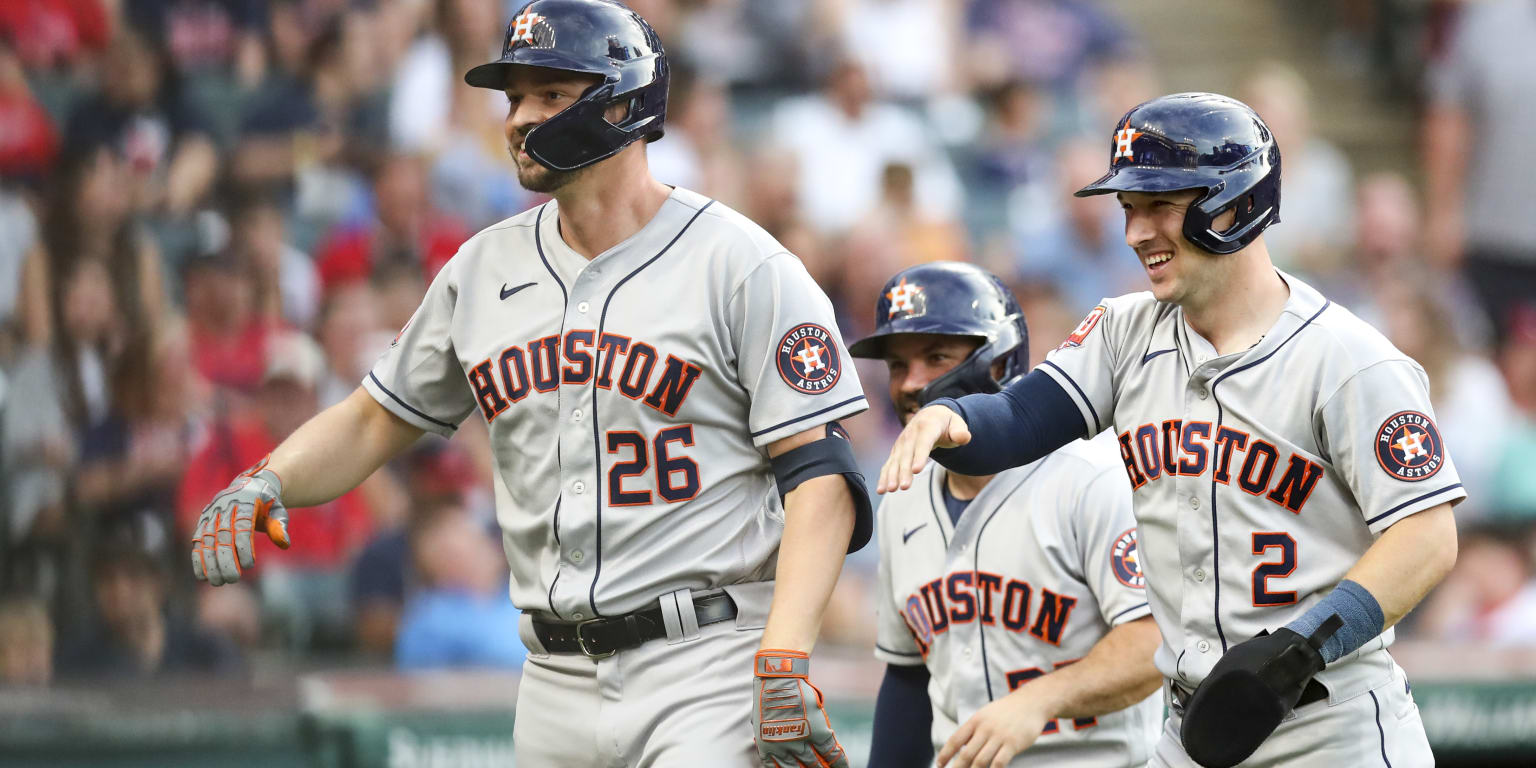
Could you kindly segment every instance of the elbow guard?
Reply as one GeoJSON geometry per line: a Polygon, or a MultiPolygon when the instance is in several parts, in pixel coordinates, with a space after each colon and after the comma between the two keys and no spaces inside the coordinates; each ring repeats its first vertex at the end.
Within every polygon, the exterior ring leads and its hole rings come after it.
{"type": "Polygon", "coordinates": [[[826,424],[826,437],[793,449],[770,460],[780,494],[781,500],[802,483],[819,476],[841,474],[848,485],[854,503],[855,521],[847,552],[851,553],[857,551],[867,544],[872,534],[872,505],[864,479],[859,469],[846,431],[836,421],[826,424]]]}

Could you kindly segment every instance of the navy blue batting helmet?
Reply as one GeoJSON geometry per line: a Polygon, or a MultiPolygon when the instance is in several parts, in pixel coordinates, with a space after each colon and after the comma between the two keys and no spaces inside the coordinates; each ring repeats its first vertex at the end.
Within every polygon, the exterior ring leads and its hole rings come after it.
{"type": "Polygon", "coordinates": [[[1163,192],[1194,189],[1204,191],[1189,208],[1183,226],[1183,235],[1198,247],[1217,254],[1233,253],[1247,246],[1270,225],[1279,222],[1281,153],[1267,125],[1250,107],[1234,99],[1212,93],[1181,93],[1150,100],[1131,109],[1118,123],[1110,142],[1110,169],[1106,175],[1076,192],[1077,197],[1126,191],[1163,192]],[[1213,228],[1213,220],[1228,209],[1236,211],[1236,223],[1220,233],[1213,228]]]}
{"type": "Polygon", "coordinates": [[[1016,299],[997,277],[975,265],[959,262],[931,262],[904,269],[889,280],[876,307],[876,332],[849,347],[854,357],[883,359],[886,339],[901,334],[933,334],[976,338],[982,343],[967,359],[929,384],[918,397],[923,405],[941,397],[997,392],[1014,379],[1028,372],[1028,333],[1023,313],[1016,299]],[[1001,375],[994,378],[991,368],[996,360],[1003,360],[1001,375]]]}
{"type": "Polygon", "coordinates": [[[606,159],[640,138],[651,142],[662,137],[670,72],[664,50],[655,30],[635,12],[611,0],[534,0],[523,5],[508,25],[501,58],[475,67],[464,75],[468,85],[501,90],[506,86],[510,67],[521,65],[596,75],[603,79],[578,100],[531,130],[525,138],[523,147],[534,160],[554,170],[574,170],[606,159]],[[626,104],[629,112],[618,125],[608,122],[604,113],[614,104],[626,104]]]}

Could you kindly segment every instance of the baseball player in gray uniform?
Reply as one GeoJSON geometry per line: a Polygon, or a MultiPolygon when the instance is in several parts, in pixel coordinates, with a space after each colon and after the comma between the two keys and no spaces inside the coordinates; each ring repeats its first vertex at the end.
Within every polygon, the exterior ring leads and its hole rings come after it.
{"type": "Polygon", "coordinates": [[[286,546],[285,506],[308,506],[342,494],[427,431],[449,436],[466,417],[486,421],[496,461],[497,512],[510,569],[510,598],[524,613],[521,635],[529,650],[518,698],[513,742],[521,766],[847,766],[816,691],[807,680],[810,652],[845,553],[870,537],[869,501],[849,446],[834,420],[867,408],[827,300],[798,260],[748,219],[696,193],[664,186],[649,175],[644,142],[662,137],[668,75],[665,53],[651,26],[625,6],[603,0],[533,0],[513,16],[500,60],[469,70],[469,85],[504,90],[510,103],[505,131],[521,184],[554,199],[472,236],[436,276],[414,316],[351,397],[309,421],[212,501],[200,519],[192,557],[195,574],[215,585],[236,580],[253,561],[253,530],[286,546]]]}
{"type": "Polygon", "coordinates": [[[982,474],[1025,463],[1074,438],[1112,428],[1134,497],[1142,566],[1162,643],[1156,657],[1172,711],[1151,763],[1160,766],[1296,765],[1423,766],[1434,762],[1403,672],[1388,653],[1393,626],[1451,569],[1457,549],[1452,505],[1466,496],[1435,423],[1424,371],[1366,324],[1301,281],[1274,269],[1260,233],[1279,218],[1280,153],[1266,125],[1249,107],[1225,97],[1195,93],[1158,98],[1135,107],[1113,128],[1109,173],[1077,194],[1116,194],[1126,216],[1126,239],[1147,271],[1152,291],[1105,300],[1041,366],[1000,393],[940,401],[916,414],[896,443],[877,488],[885,492],[909,487],[929,453],[955,471],[982,474]]]}
{"type": "MultiPolygon", "coordinates": [[[[1144,590],[1128,485],[1111,440],[1076,441],[1028,465],[981,477],[953,473],[932,463],[915,478],[919,492],[886,496],[876,519],[880,552],[876,657],[889,664],[876,706],[874,742],[868,765],[884,768],[927,768],[937,751],[940,766],[1140,766],[1146,763],[1162,719],[1161,676],[1151,661],[1159,640],[1144,590]]],[[[891,400],[904,422],[934,398],[997,390],[1028,370],[1028,333],[1019,304],[997,278],[970,263],[936,262],[908,268],[889,280],[877,305],[875,333],[849,347],[854,356],[885,360],[890,372],[891,400]]]]}

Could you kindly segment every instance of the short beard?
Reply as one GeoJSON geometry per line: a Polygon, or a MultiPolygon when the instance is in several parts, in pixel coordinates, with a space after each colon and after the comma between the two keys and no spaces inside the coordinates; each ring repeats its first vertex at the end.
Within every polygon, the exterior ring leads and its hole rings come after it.
{"type": "Polygon", "coordinates": [[[542,194],[553,194],[577,178],[585,168],[563,171],[549,168],[533,160],[533,167],[526,167],[518,161],[517,152],[509,150],[513,157],[519,184],[527,191],[542,194]]]}

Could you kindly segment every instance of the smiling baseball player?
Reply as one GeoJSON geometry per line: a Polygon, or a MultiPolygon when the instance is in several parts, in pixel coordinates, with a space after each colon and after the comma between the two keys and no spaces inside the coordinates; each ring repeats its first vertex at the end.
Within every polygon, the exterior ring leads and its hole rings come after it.
{"type": "MultiPolygon", "coordinates": [[[[878,516],[879,567],[877,657],[889,665],[877,703],[874,742],[868,765],[884,768],[929,767],[936,751],[941,766],[1141,766],[1147,761],[1162,718],[1161,677],[1151,661],[1159,640],[1143,588],[1129,487],[1109,440],[1070,444],[1035,462],[991,477],[961,475],[931,464],[915,478],[918,492],[885,497],[878,516]]],[[[996,391],[1028,369],[1027,329],[1019,305],[997,278],[969,263],[937,262],[909,268],[890,279],[876,308],[876,332],[849,347],[854,356],[885,360],[890,372],[891,400],[904,422],[934,398],[996,391]]]]}
{"type": "Polygon", "coordinates": [[[1151,764],[1159,766],[1428,766],[1434,761],[1403,673],[1388,653],[1393,627],[1449,571],[1456,557],[1456,530],[1450,506],[1466,496],[1434,421],[1425,372],[1372,328],[1309,286],[1274,269],[1260,234],[1279,219],[1280,153],[1265,123],[1247,106],[1222,96],[1194,93],[1162,97],[1134,107],[1113,129],[1109,173],[1077,194],[1115,194],[1125,212],[1127,242],[1145,267],[1152,291],[1105,300],[1039,368],[1000,393],[940,401],[918,413],[899,437],[877,487],[883,492],[909,487],[929,453],[955,471],[980,474],[1026,463],[1075,438],[1113,428],[1134,498],[1141,557],[1154,617],[1164,639],[1156,658],[1172,709],[1151,764]]]}
{"type": "Polygon", "coordinates": [[[867,407],[826,299],[798,260],[748,219],[698,194],[661,185],[648,172],[644,143],[662,136],[668,81],[667,59],[653,29],[633,11],[607,0],[533,0],[509,24],[501,59],[468,71],[469,85],[504,90],[510,104],[505,131],[521,184],[555,199],[476,234],[436,276],[414,316],[353,396],[314,418],[211,502],[200,519],[193,555],[194,572],[215,585],[236,580],[252,562],[253,529],[286,546],[285,506],[305,506],[338,496],[427,431],[448,435],[467,417],[486,421],[495,458],[497,511],[510,568],[510,598],[524,613],[522,636],[530,651],[519,690],[514,737],[517,764],[531,766],[848,766],[808,674],[809,656],[845,554],[870,536],[869,501],[848,443],[833,421],[867,407]]]}

